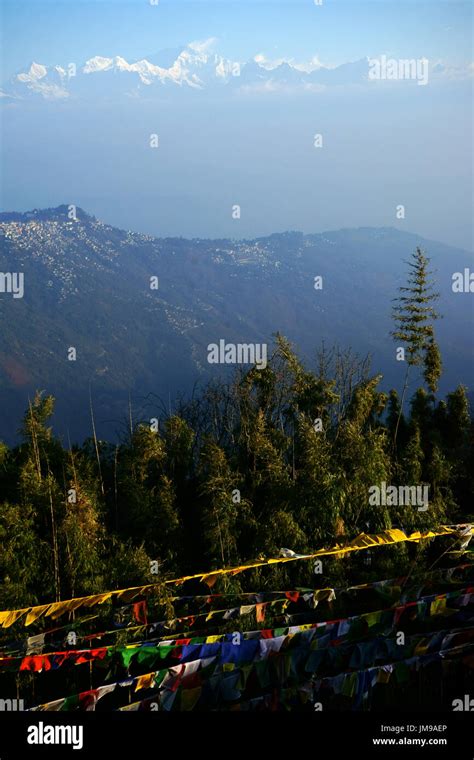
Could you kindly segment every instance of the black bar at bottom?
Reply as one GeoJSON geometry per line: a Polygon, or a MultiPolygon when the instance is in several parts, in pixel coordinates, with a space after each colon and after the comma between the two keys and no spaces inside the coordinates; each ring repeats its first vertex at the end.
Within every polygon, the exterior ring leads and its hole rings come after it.
{"type": "Polygon", "coordinates": [[[288,713],[230,713],[212,712],[190,713],[43,713],[0,713],[0,760],[15,760],[26,757],[72,758],[77,757],[105,759],[172,756],[186,752],[189,759],[204,754],[209,757],[222,757],[243,753],[241,757],[267,756],[270,749],[279,758],[287,754],[294,760],[303,759],[306,752],[311,759],[324,752],[327,760],[358,756],[405,758],[448,758],[452,760],[474,760],[473,717],[471,712],[406,714],[400,713],[379,713],[333,712],[308,714],[288,713]]]}

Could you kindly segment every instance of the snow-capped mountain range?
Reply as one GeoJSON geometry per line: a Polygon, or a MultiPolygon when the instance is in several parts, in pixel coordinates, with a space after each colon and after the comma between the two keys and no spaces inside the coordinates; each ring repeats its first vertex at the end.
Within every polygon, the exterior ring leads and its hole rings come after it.
{"type": "MultiPolygon", "coordinates": [[[[1,92],[3,98],[13,99],[35,97],[52,100],[99,95],[145,97],[160,93],[165,88],[201,91],[224,86],[245,92],[296,89],[314,91],[323,90],[330,86],[361,85],[369,83],[370,58],[366,57],[359,60],[334,66],[324,65],[316,57],[305,64],[283,59],[269,61],[261,54],[246,62],[231,60],[211,51],[213,40],[188,44],[183,50],[165,51],[157,55],[131,62],[120,56],[111,57],[95,56],[80,64],[47,65],[33,61],[28,69],[13,76],[1,92]]],[[[461,79],[473,75],[472,65],[462,69],[449,67],[439,62],[430,62],[430,73],[435,78],[461,79]]]]}

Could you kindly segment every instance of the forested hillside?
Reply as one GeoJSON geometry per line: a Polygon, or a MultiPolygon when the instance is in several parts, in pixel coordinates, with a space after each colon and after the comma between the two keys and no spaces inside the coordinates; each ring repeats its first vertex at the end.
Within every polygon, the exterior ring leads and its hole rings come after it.
{"type": "MultiPolygon", "coordinates": [[[[144,423],[131,420],[129,433],[117,446],[90,438],[82,446],[62,447],[47,424],[55,403],[52,397],[38,394],[24,416],[20,446],[0,449],[0,607],[21,606],[150,581],[150,560],[158,560],[161,577],[238,563],[255,557],[277,555],[282,546],[300,553],[352,537],[361,532],[376,532],[395,525],[406,531],[466,520],[472,511],[473,433],[464,389],[460,387],[438,401],[422,386],[413,394],[408,415],[401,415],[395,443],[394,439],[399,413],[399,399],[395,390],[388,396],[377,389],[379,377],[349,354],[322,353],[317,373],[306,371],[284,338],[279,337],[267,369],[242,372],[228,385],[210,384],[201,395],[181,405],[180,412],[144,423]],[[415,506],[370,506],[369,487],[383,482],[396,485],[422,483],[429,486],[429,507],[423,512],[415,506]]],[[[273,573],[301,572],[284,568],[273,573]]]]}

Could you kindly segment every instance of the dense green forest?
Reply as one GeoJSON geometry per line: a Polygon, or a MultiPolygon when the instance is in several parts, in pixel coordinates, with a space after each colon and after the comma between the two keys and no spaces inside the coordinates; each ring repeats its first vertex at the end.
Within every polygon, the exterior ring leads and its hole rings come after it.
{"type": "MultiPolygon", "coordinates": [[[[362,532],[377,532],[394,525],[408,531],[466,521],[472,508],[474,460],[473,429],[465,390],[461,385],[442,400],[435,397],[442,362],[434,338],[434,294],[430,289],[426,258],[418,249],[411,259],[409,279],[394,307],[394,345],[406,345],[406,387],[388,394],[379,391],[381,376],[373,373],[368,360],[338,349],[320,348],[314,370],[306,369],[285,337],[277,335],[266,369],[237,370],[232,382],[212,382],[188,399],[177,402],[172,413],[164,411],[149,421],[128,420],[128,432],[117,445],[104,442],[92,435],[83,445],[63,446],[49,426],[55,399],[41,392],[32,399],[23,419],[20,444],[12,448],[0,443],[0,609],[14,608],[152,581],[151,562],[158,561],[158,579],[235,564],[245,560],[275,556],[285,546],[299,553],[342,542],[362,532]],[[382,482],[395,485],[429,485],[429,508],[425,511],[409,506],[374,506],[369,503],[369,488],[382,482]],[[413,377],[423,378],[418,388],[413,377]]],[[[410,546],[393,547],[389,556],[396,567],[382,567],[384,550],[379,550],[379,572],[405,569],[410,546]]],[[[304,568],[272,569],[272,583],[285,582],[287,573],[297,582],[304,568]]],[[[236,591],[255,580],[255,572],[226,581],[236,591]]],[[[361,557],[345,561],[363,575],[368,560],[361,557]]],[[[337,562],[329,559],[327,566],[337,581],[337,562]]],[[[258,580],[263,587],[269,572],[258,580]]]]}

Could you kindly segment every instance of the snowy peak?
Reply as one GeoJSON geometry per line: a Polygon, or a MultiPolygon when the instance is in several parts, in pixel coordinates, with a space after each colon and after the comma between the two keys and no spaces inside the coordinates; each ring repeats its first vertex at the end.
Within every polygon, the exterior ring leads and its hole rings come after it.
{"type": "Polygon", "coordinates": [[[168,70],[155,65],[144,59],[138,61],[134,63],[130,63],[120,55],[113,58],[107,58],[99,56],[95,56],[87,61],[82,69],[82,73],[87,75],[105,72],[123,73],[124,72],[136,74],[141,81],[145,84],[150,84],[154,78],[164,79],[168,74],[168,70]]]}
{"type": "Polygon", "coordinates": [[[96,56],[86,61],[86,62],[82,70],[83,74],[88,74],[101,71],[106,71],[113,67],[114,58],[105,58],[100,56],[96,56]]]}
{"type": "MultiPolygon", "coordinates": [[[[58,65],[49,67],[38,63],[31,64],[29,70],[16,75],[12,82],[14,92],[19,95],[26,92],[44,97],[68,97],[72,94],[84,94],[87,90],[87,81],[93,81],[97,86],[97,80],[107,75],[102,83],[106,91],[110,81],[110,74],[122,79],[127,92],[132,87],[137,87],[168,84],[200,89],[210,86],[214,83],[226,82],[232,74],[239,70],[239,64],[209,51],[206,43],[192,43],[177,54],[171,66],[165,67],[153,63],[145,58],[133,62],[127,61],[123,56],[107,57],[98,55],[89,59],[81,66],[70,70],[58,65]]],[[[118,82],[114,82],[114,92],[118,82]]]]}
{"type": "Polygon", "coordinates": [[[26,94],[33,94],[40,95],[42,98],[56,100],[69,97],[69,93],[65,86],[65,81],[67,74],[65,69],[57,65],[50,68],[37,62],[33,62],[27,71],[16,75],[13,79],[12,83],[13,87],[8,89],[13,90],[6,93],[7,96],[16,97],[26,94]]]}
{"type": "MultiPolygon", "coordinates": [[[[112,97],[130,96],[139,97],[152,97],[164,88],[178,91],[205,90],[226,86],[241,92],[272,92],[302,90],[317,92],[332,87],[369,85],[370,79],[369,72],[371,59],[367,57],[335,66],[324,65],[316,55],[305,63],[283,58],[272,61],[260,53],[245,63],[229,59],[213,51],[215,40],[211,39],[200,42],[191,42],[183,50],[165,51],[163,56],[151,56],[168,65],[159,65],[145,58],[132,62],[119,55],[114,57],[94,56],[81,65],[49,66],[34,61],[26,71],[17,74],[2,91],[3,98],[23,98],[33,96],[53,100],[69,98],[112,97]]],[[[456,79],[472,77],[474,73],[472,66],[469,70],[448,68],[441,62],[433,62],[430,72],[432,78],[456,79]]]]}

